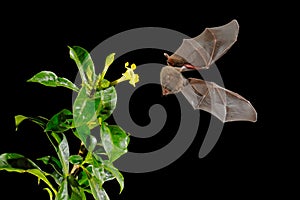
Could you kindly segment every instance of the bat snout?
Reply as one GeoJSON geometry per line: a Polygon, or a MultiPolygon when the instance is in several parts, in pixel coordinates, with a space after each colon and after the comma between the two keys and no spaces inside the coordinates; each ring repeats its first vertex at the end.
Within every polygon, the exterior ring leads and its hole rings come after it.
{"type": "Polygon", "coordinates": [[[162,87],[162,92],[163,96],[170,94],[170,91],[164,87],[162,87]]]}

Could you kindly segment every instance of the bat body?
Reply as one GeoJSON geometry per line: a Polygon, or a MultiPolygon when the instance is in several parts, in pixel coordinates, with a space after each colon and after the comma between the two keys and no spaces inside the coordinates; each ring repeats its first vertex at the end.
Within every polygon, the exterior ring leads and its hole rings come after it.
{"type": "Polygon", "coordinates": [[[234,44],[237,39],[239,29],[239,25],[235,19],[230,22],[222,26],[211,28],[207,28],[197,37],[189,39],[184,39],[182,45],[171,56],[164,54],[167,58],[167,62],[168,66],[163,67],[160,74],[160,78],[161,82],[163,95],[173,94],[181,92],[193,107],[195,109],[200,109],[209,112],[223,122],[236,121],[248,121],[255,122],[257,119],[257,115],[256,111],[249,101],[240,95],[222,87],[213,82],[206,81],[199,79],[183,77],[182,72],[190,70],[198,70],[207,69],[217,60],[226,53],[229,48],[234,44]]]}

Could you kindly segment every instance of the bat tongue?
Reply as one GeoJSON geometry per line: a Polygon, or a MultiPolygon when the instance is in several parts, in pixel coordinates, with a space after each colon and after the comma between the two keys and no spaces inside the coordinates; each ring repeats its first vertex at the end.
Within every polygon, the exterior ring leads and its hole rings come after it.
{"type": "Polygon", "coordinates": [[[184,67],[186,67],[188,69],[196,69],[196,67],[190,64],[185,64],[184,67]]]}

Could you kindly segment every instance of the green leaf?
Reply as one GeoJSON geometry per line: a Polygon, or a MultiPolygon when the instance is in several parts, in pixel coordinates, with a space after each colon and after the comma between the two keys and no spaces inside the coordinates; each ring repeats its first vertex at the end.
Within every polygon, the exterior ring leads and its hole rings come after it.
{"type": "Polygon", "coordinates": [[[47,119],[43,117],[37,116],[39,117],[29,117],[21,115],[16,115],[15,118],[15,124],[16,128],[15,130],[17,131],[19,127],[20,124],[25,120],[29,120],[37,124],[44,129],[45,128],[47,119]]]}
{"type": "Polygon", "coordinates": [[[92,174],[96,179],[100,187],[102,187],[102,186],[104,182],[104,180],[103,180],[101,175],[100,172],[100,167],[98,166],[92,165],[92,174]]]}
{"type": "Polygon", "coordinates": [[[68,175],[69,171],[69,146],[65,135],[63,133],[63,140],[59,143],[58,148],[58,155],[60,162],[62,165],[62,169],[64,177],[66,177],[68,175]]]}
{"type": "Polygon", "coordinates": [[[87,146],[87,150],[90,152],[94,151],[95,148],[97,144],[97,140],[96,137],[92,136],[94,135],[89,135],[86,146],[87,146]]]}
{"type": "Polygon", "coordinates": [[[81,195],[81,200],[87,200],[86,197],[85,192],[86,190],[80,187],[79,188],[81,195]]]}
{"type": "Polygon", "coordinates": [[[96,105],[98,105],[97,114],[97,118],[99,118],[99,116],[102,120],[103,121],[107,119],[113,112],[116,107],[117,99],[117,94],[115,88],[112,86],[102,90],[96,92],[95,97],[98,102],[96,100],[96,105]]]}
{"type": "Polygon", "coordinates": [[[48,71],[41,71],[28,80],[26,81],[29,82],[34,82],[39,83],[46,86],[53,87],[61,86],[73,90],[77,92],[79,91],[79,88],[69,80],[65,78],[61,77],[58,77],[54,72],[48,71]]]}
{"type": "Polygon", "coordinates": [[[16,115],[15,117],[15,121],[16,131],[17,131],[19,124],[25,120],[26,119],[28,119],[28,117],[21,115],[16,115]]]}
{"type": "Polygon", "coordinates": [[[79,155],[71,155],[69,158],[70,163],[72,164],[76,164],[77,165],[82,163],[83,162],[83,158],[79,155]]]}
{"type": "Polygon", "coordinates": [[[87,125],[83,125],[81,126],[76,128],[75,136],[77,136],[83,143],[87,149],[89,148],[88,139],[91,133],[89,127],[87,125]]]}
{"type": "MultiPolygon", "coordinates": [[[[100,172],[103,182],[104,182],[112,180],[116,178],[111,172],[107,170],[105,166],[103,166],[100,168],[100,172]]],[[[106,162],[105,160],[104,162],[106,162]]]]}
{"type": "Polygon", "coordinates": [[[91,99],[87,94],[87,89],[86,87],[82,87],[79,92],[74,102],[73,107],[73,114],[75,126],[78,127],[84,125],[85,125],[92,120],[95,116],[95,100],[91,99]]]}
{"type": "Polygon", "coordinates": [[[61,164],[59,160],[53,156],[46,156],[37,159],[38,161],[42,161],[45,165],[49,165],[53,168],[53,172],[50,174],[48,175],[50,176],[54,179],[57,184],[60,185],[64,177],[63,176],[62,168],[61,164]]]}
{"type": "Polygon", "coordinates": [[[103,187],[100,186],[97,180],[98,179],[93,176],[89,179],[89,183],[91,190],[91,191],[95,200],[109,200],[109,198],[106,192],[103,187]]]}
{"type": "Polygon", "coordinates": [[[45,177],[46,173],[39,169],[28,169],[27,172],[38,177],[40,179],[44,181],[52,190],[55,194],[56,196],[57,192],[56,191],[50,182],[46,177],[46,175],[45,177]]]}
{"type": "Polygon", "coordinates": [[[112,163],[106,160],[104,162],[104,169],[110,172],[113,176],[114,177],[116,178],[120,186],[120,194],[123,191],[124,187],[124,178],[122,174],[120,172],[116,167],[114,167],[112,163]]]}
{"type": "Polygon", "coordinates": [[[115,53],[112,53],[110,54],[106,57],[105,64],[103,71],[102,71],[100,80],[101,82],[104,78],[109,66],[113,63],[114,59],[115,53]]]}
{"type": "Polygon", "coordinates": [[[32,174],[33,175],[44,181],[52,190],[56,195],[57,192],[50,182],[46,177],[47,173],[43,172],[33,161],[27,158],[20,154],[14,153],[5,153],[0,155],[0,170],[5,170],[9,172],[26,173],[32,174]]]}
{"type": "Polygon", "coordinates": [[[88,174],[87,176],[86,171],[82,170],[84,171],[81,171],[78,177],[78,182],[81,187],[85,187],[89,184],[88,181],[88,174]]]}
{"type": "Polygon", "coordinates": [[[71,191],[71,196],[69,200],[86,200],[86,197],[84,191],[83,192],[82,188],[78,187],[75,187],[71,185],[70,187],[71,191]]]}
{"type": "Polygon", "coordinates": [[[102,142],[101,142],[97,143],[97,144],[93,152],[97,155],[99,156],[100,155],[105,155],[106,153],[106,152],[102,144],[102,142]]]}
{"type": "Polygon", "coordinates": [[[111,162],[113,162],[114,161],[127,152],[127,147],[129,143],[129,135],[120,127],[116,125],[107,125],[106,123],[102,123],[100,131],[100,134],[103,146],[111,162]]]}
{"type": "Polygon", "coordinates": [[[50,200],[53,200],[53,196],[52,191],[48,188],[44,188],[44,190],[46,190],[48,192],[50,200]]]}
{"type": "Polygon", "coordinates": [[[77,183],[77,179],[72,175],[71,175],[69,176],[68,177],[69,189],[69,193],[71,197],[70,196],[70,200],[86,200],[86,198],[83,188],[80,187],[78,181],[77,183]]]}
{"type": "Polygon", "coordinates": [[[115,53],[113,53],[109,54],[106,58],[105,63],[105,68],[109,67],[113,62],[114,60],[115,53]]]}
{"type": "Polygon", "coordinates": [[[70,56],[75,62],[77,66],[80,73],[83,85],[87,85],[91,90],[96,81],[96,76],[94,66],[94,64],[90,55],[84,48],[77,46],[72,46],[74,47],[69,47],[70,51],[70,56]]]}
{"type": "Polygon", "coordinates": [[[63,109],[58,113],[53,116],[49,121],[46,126],[46,127],[45,131],[62,132],[64,132],[71,128],[72,128],[73,118],[72,112],[67,109],[63,109]]]}
{"type": "MultiPolygon", "coordinates": [[[[86,178],[90,179],[93,176],[99,185],[99,187],[102,187],[103,183],[109,179],[109,180],[113,179],[112,175],[108,174],[106,170],[104,169],[103,164],[103,160],[97,156],[94,156],[96,155],[90,153],[89,156],[90,157],[86,159],[86,163],[91,164],[86,167],[86,169],[90,175],[84,178],[86,179],[86,178]]],[[[83,183],[82,180],[81,183],[83,183]]]]}
{"type": "Polygon", "coordinates": [[[99,124],[98,123],[97,118],[101,117],[102,121],[103,121],[109,117],[113,112],[116,107],[117,96],[115,88],[112,86],[103,90],[97,91],[94,96],[94,97],[91,98],[88,96],[86,87],[82,87],[78,94],[78,95],[75,100],[73,106],[73,114],[75,126],[77,127],[88,124],[90,128],[94,127],[99,124]]]}
{"type": "Polygon", "coordinates": [[[62,175],[62,167],[61,163],[56,157],[52,156],[45,156],[37,159],[37,160],[41,161],[46,165],[51,165],[53,168],[57,173],[62,175]]]}
{"type": "Polygon", "coordinates": [[[69,200],[68,189],[68,182],[66,178],[65,178],[60,186],[56,197],[55,200],[69,200]]]}
{"type": "Polygon", "coordinates": [[[10,169],[14,170],[17,169],[21,170],[34,169],[39,169],[39,168],[34,162],[20,154],[14,153],[5,153],[0,155],[0,169],[5,169],[10,170],[10,169]]]}
{"type": "Polygon", "coordinates": [[[62,139],[59,135],[60,135],[60,133],[52,132],[49,134],[47,133],[46,135],[54,148],[57,153],[58,151],[58,145],[61,143],[62,139]]]}

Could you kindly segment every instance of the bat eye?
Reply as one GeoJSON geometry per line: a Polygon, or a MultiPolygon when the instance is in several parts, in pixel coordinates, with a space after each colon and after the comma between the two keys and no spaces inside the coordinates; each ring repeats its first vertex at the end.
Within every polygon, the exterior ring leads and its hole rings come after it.
{"type": "Polygon", "coordinates": [[[175,64],[171,61],[167,61],[167,63],[169,66],[173,66],[175,64]]]}

